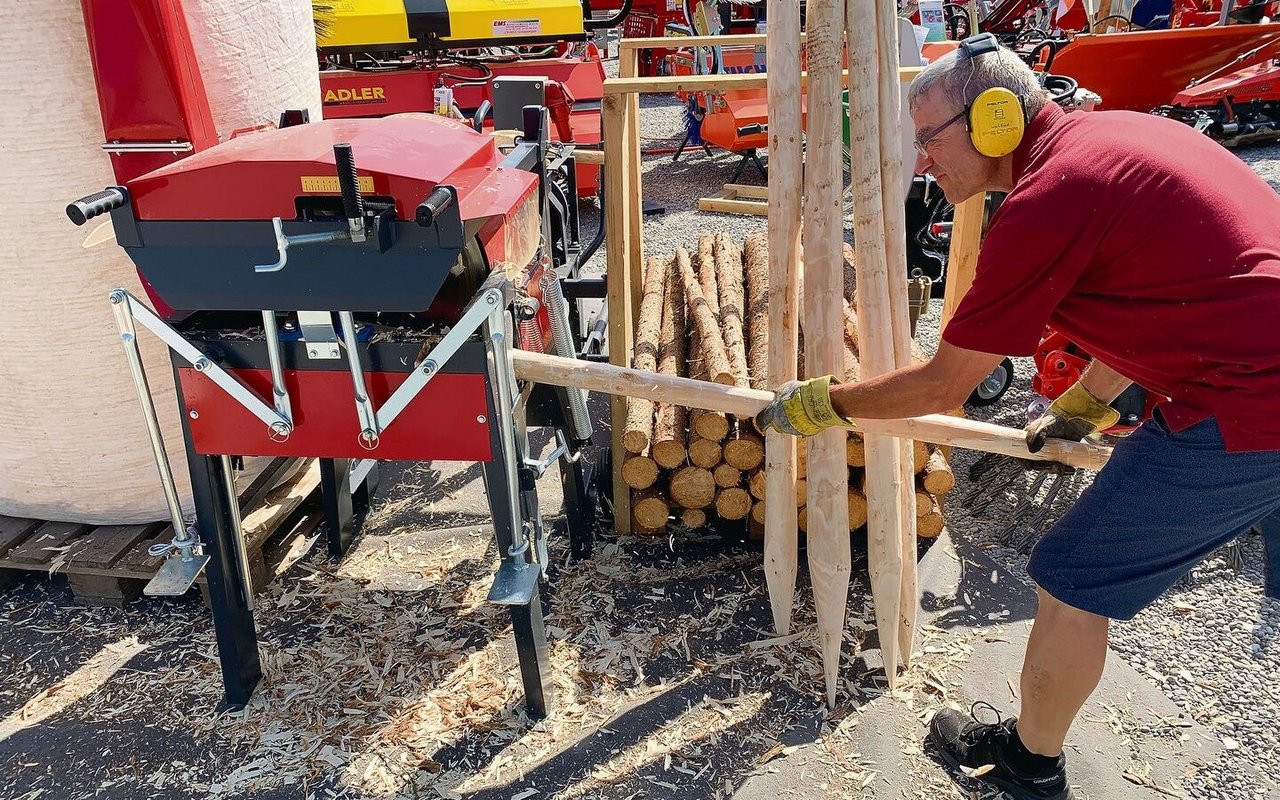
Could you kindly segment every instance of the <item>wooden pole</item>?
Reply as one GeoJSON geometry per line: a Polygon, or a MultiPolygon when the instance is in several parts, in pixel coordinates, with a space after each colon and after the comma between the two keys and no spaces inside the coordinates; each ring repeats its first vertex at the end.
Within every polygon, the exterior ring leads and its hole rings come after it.
{"type": "MultiPolygon", "coordinates": [[[[863,377],[872,377],[893,370],[896,358],[889,294],[888,264],[885,248],[884,202],[881,169],[878,69],[879,64],[876,26],[868,23],[876,18],[876,0],[848,0],[846,8],[848,33],[851,148],[851,172],[854,205],[857,336],[863,377]]],[[[902,448],[896,441],[873,435],[865,435],[867,504],[868,508],[868,559],[870,580],[884,665],[890,689],[896,686],[900,647],[898,633],[900,620],[903,549],[902,480],[902,448]]]]}
{"type": "MultiPolygon", "coordinates": [[[[912,343],[908,305],[905,206],[901,144],[901,85],[899,79],[899,34],[895,0],[875,0],[878,35],[878,62],[880,170],[888,277],[888,296],[894,348],[894,366],[898,369],[912,364],[912,343]]],[[[916,508],[913,477],[915,473],[912,441],[899,440],[899,474],[898,479],[902,545],[902,564],[898,626],[899,654],[903,667],[909,666],[914,647],[918,605],[916,549],[916,508]]]]}
{"type": "Polygon", "coordinates": [[[944,330],[960,301],[972,284],[976,270],[977,260],[985,214],[986,193],[979,193],[957,204],[954,214],[948,258],[944,300],[939,329],[944,330]]]}
{"type": "MultiPolygon", "coordinates": [[[[843,215],[841,69],[843,57],[844,0],[810,0],[807,6],[808,123],[803,230],[804,264],[804,351],[806,376],[844,375],[843,296],[843,215]]],[[[825,673],[828,707],[835,706],[851,567],[849,545],[845,449],[846,431],[833,427],[811,438],[808,449],[807,549],[825,673]]]]}
{"type": "MultiPolygon", "coordinates": [[[[609,357],[612,365],[626,366],[630,363],[633,328],[630,270],[631,252],[629,222],[630,206],[638,197],[633,200],[626,191],[608,192],[609,201],[604,210],[604,223],[609,234],[606,238],[609,357]]],[[[626,127],[629,98],[623,94],[604,99],[602,106],[602,124],[603,142],[607,156],[603,176],[608,185],[625,187],[630,158],[639,156],[628,153],[626,127]]],[[[629,534],[632,520],[630,489],[622,473],[624,462],[622,440],[627,422],[627,400],[621,396],[611,398],[611,445],[613,472],[614,525],[619,534],[629,534]]]]}
{"type": "MultiPolygon", "coordinates": [[[[711,383],[682,377],[643,372],[624,367],[513,349],[510,354],[516,376],[520,379],[623,396],[648,396],[657,403],[668,403],[717,411],[742,417],[753,417],[774,399],[773,392],[711,383]]],[[[1083,469],[1099,470],[1107,463],[1112,448],[1051,438],[1037,454],[1026,450],[1024,430],[953,416],[932,414],[903,419],[861,419],[851,422],[855,430],[881,437],[898,437],[960,448],[1007,455],[1029,460],[1052,461],[1083,469]]],[[[842,469],[845,446],[841,443],[842,469]]],[[[787,498],[791,497],[792,487],[788,487],[787,498]]]]}
{"type": "MultiPolygon", "coordinates": [[[[770,167],[768,181],[770,200],[768,218],[768,313],[767,376],[751,375],[765,385],[778,385],[796,378],[798,341],[800,230],[802,167],[799,0],[767,0],[766,56],[770,77],[767,88],[770,167]]],[[[796,477],[796,443],[794,438],[771,430],[766,436],[764,521],[764,564],[775,629],[780,635],[789,634],[795,589],[798,555],[797,509],[791,498],[796,477]]]]}

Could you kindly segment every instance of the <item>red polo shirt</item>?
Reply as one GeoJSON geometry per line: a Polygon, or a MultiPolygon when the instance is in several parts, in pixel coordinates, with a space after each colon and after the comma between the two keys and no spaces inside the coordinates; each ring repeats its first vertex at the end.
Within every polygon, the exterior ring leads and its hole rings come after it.
{"type": "Polygon", "coordinates": [[[1015,186],[992,217],[979,257],[974,283],[942,335],[946,341],[961,348],[1015,356],[1032,355],[1047,323],[1123,376],[1168,400],[1160,406],[1172,430],[1182,430],[1210,416],[1216,417],[1229,450],[1280,449],[1280,195],[1235,155],[1184,124],[1147,114],[1123,111],[1065,113],[1052,102],[1035,117],[1013,158],[1015,186]]]}

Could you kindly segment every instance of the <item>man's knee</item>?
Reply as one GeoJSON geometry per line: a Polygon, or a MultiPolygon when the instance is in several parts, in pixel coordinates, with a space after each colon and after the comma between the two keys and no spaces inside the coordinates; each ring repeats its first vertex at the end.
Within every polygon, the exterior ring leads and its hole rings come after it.
{"type": "Polygon", "coordinates": [[[1043,587],[1036,585],[1039,605],[1036,616],[1036,624],[1052,624],[1094,629],[1101,628],[1105,629],[1109,624],[1109,618],[1071,605],[1057,598],[1043,587]]]}

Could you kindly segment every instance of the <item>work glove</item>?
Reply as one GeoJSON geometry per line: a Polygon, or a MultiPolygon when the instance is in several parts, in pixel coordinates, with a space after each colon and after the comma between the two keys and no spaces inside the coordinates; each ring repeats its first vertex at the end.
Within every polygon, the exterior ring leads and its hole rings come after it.
{"type": "Polygon", "coordinates": [[[1119,413],[1092,395],[1081,383],[1077,382],[1053,402],[1044,414],[1027,425],[1025,431],[1028,450],[1034,453],[1040,451],[1048,438],[1053,438],[1080,442],[1087,436],[1115,425],[1120,419],[1119,413]]]}
{"type": "Polygon", "coordinates": [[[794,436],[812,436],[828,428],[849,425],[848,421],[839,416],[833,407],[830,396],[830,387],[834,377],[828,375],[803,381],[790,381],[779,387],[774,400],[755,417],[754,422],[757,429],[764,434],[769,428],[794,436]]]}

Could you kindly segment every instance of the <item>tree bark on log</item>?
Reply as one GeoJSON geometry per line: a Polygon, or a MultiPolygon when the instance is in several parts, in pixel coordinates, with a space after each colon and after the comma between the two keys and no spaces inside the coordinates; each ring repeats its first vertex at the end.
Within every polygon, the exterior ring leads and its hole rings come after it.
{"type": "MultiPolygon", "coordinates": [[[[676,264],[673,260],[664,290],[664,309],[662,335],[658,349],[659,374],[679,376],[684,369],[685,359],[686,307],[683,282],[679,277],[676,264]]],[[[650,456],[661,466],[672,469],[684,463],[687,453],[686,435],[687,407],[661,403],[657,407],[657,413],[650,456]]]]}
{"type": "Polygon", "coordinates": [[[768,389],[769,295],[769,241],[766,233],[755,233],[747,238],[744,245],[745,277],[747,296],[747,306],[744,317],[748,339],[747,347],[750,387],[756,389],[768,389]]]}
{"type": "MultiPolygon", "coordinates": [[[[658,350],[662,338],[664,293],[670,263],[651,256],[648,261],[640,313],[636,326],[636,334],[633,346],[633,366],[637,369],[657,372],[658,350]]],[[[642,454],[649,448],[654,424],[654,402],[646,398],[629,398],[627,423],[622,440],[624,448],[631,453],[642,454]]]]}
{"type": "Polygon", "coordinates": [[[677,251],[676,262],[684,289],[686,302],[695,327],[701,339],[702,354],[707,360],[708,375],[714,382],[726,385],[733,385],[734,379],[728,365],[728,361],[718,321],[694,273],[688,253],[682,246],[677,251]]]}
{"type": "Polygon", "coordinates": [[[728,234],[720,233],[715,238],[715,261],[719,299],[719,316],[730,367],[735,379],[735,385],[746,388],[750,386],[744,331],[744,319],[745,297],[744,274],[741,250],[728,234]]]}

